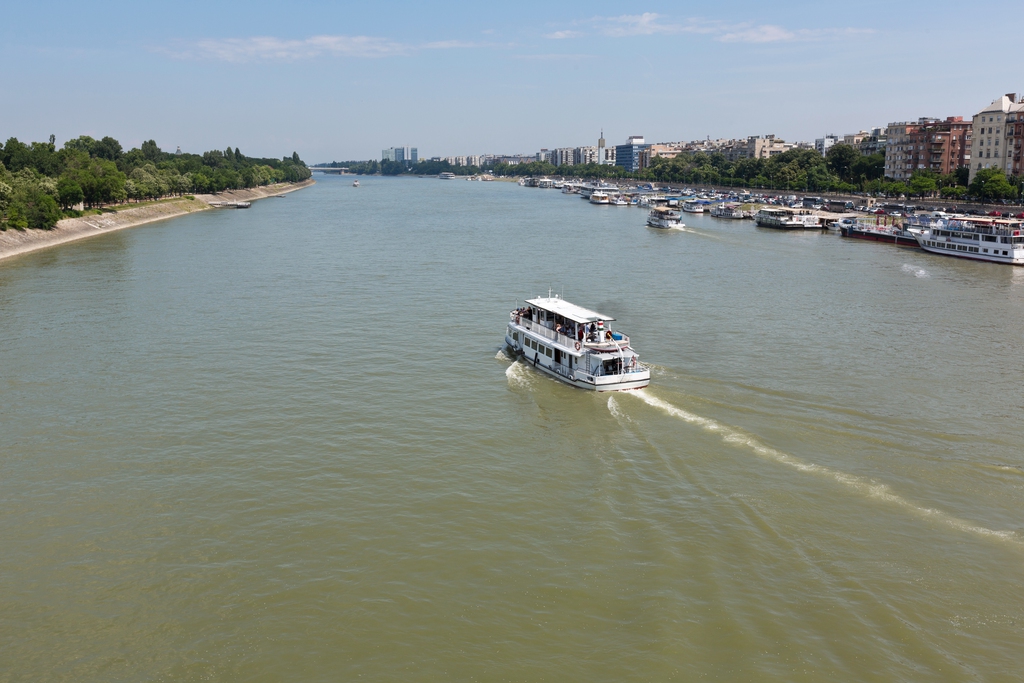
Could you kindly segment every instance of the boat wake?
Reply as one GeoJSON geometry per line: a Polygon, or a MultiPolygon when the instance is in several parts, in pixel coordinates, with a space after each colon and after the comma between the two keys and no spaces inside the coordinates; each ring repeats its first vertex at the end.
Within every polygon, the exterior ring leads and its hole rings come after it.
{"type": "Polygon", "coordinates": [[[906,273],[911,274],[918,278],[929,278],[930,274],[925,269],[915,266],[908,264],[903,264],[901,270],[906,273]]]}
{"type": "MultiPolygon", "coordinates": [[[[885,484],[879,484],[860,476],[850,474],[805,461],[762,444],[755,438],[739,430],[719,423],[714,420],[690,413],[652,395],[646,390],[638,390],[630,394],[674,417],[699,426],[707,431],[720,434],[723,441],[731,445],[748,448],[761,458],[791,467],[801,472],[830,479],[866,497],[887,502],[903,509],[919,517],[932,520],[959,531],[985,537],[998,539],[1020,547],[1024,546],[1015,532],[993,530],[957,518],[940,510],[919,506],[895,493],[885,484]]],[[[609,400],[609,410],[615,415],[613,404],[609,400]]]]}
{"type": "Polygon", "coordinates": [[[510,387],[517,389],[529,389],[532,385],[532,379],[530,376],[530,370],[521,363],[517,362],[512,362],[505,372],[510,387]]]}

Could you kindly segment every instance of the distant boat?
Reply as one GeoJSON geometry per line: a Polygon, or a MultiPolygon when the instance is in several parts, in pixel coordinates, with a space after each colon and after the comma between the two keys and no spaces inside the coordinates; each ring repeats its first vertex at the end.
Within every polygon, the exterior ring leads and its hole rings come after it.
{"type": "Polygon", "coordinates": [[[728,219],[746,219],[750,217],[748,213],[738,208],[738,206],[730,204],[718,204],[712,208],[710,212],[713,217],[728,219]]]}
{"type": "Polygon", "coordinates": [[[799,214],[794,210],[786,208],[762,208],[755,216],[755,220],[758,226],[767,228],[780,229],[820,229],[822,225],[818,216],[807,214],[799,214]]]}
{"type": "Polygon", "coordinates": [[[593,191],[589,199],[590,203],[594,204],[605,205],[610,204],[610,198],[608,194],[604,192],[600,191],[593,191]]]}
{"type": "Polygon", "coordinates": [[[455,178],[455,174],[451,172],[441,172],[438,176],[439,179],[453,179],[455,178]]]}
{"type": "Polygon", "coordinates": [[[360,186],[360,182],[357,180],[355,180],[352,184],[353,187],[358,187],[360,186]]]}
{"type": "Polygon", "coordinates": [[[683,211],[690,213],[704,213],[705,206],[695,201],[688,201],[683,203],[682,207],[683,211]]]}

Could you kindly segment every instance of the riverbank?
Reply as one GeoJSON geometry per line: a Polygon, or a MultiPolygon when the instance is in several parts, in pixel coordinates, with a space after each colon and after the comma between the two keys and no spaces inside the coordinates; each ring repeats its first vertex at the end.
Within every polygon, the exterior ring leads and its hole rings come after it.
{"type": "Polygon", "coordinates": [[[8,230],[0,233],[0,260],[117,230],[121,230],[214,208],[209,203],[217,201],[250,201],[286,194],[316,184],[313,179],[296,183],[281,183],[258,188],[228,191],[217,194],[196,195],[191,199],[186,197],[139,206],[128,206],[103,214],[61,219],[52,230],[8,230]]]}

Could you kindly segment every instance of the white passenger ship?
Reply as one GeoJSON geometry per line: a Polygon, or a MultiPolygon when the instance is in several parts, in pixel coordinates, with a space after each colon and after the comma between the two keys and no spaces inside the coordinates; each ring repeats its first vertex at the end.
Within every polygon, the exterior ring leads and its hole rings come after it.
{"type": "Polygon", "coordinates": [[[754,217],[758,226],[777,229],[821,229],[821,223],[818,216],[805,213],[799,213],[789,208],[761,208],[754,217]]]}
{"type": "Polygon", "coordinates": [[[657,207],[648,213],[647,225],[652,227],[666,229],[686,227],[682,221],[680,213],[672,210],[667,207],[657,207]]]}
{"type": "Polygon", "coordinates": [[[650,369],[639,362],[637,353],[631,348],[629,337],[613,330],[608,325],[614,318],[575,305],[549,293],[549,297],[526,300],[526,306],[511,311],[505,339],[507,345],[513,352],[538,370],[576,387],[602,392],[645,388],[650,383],[650,369]]]}
{"type": "Polygon", "coordinates": [[[929,252],[970,259],[1015,265],[1024,265],[1024,225],[1018,220],[983,218],[969,219],[958,219],[929,221],[925,219],[909,220],[907,226],[914,235],[921,247],[929,252]],[[911,226],[923,227],[927,229],[917,231],[911,226]]]}

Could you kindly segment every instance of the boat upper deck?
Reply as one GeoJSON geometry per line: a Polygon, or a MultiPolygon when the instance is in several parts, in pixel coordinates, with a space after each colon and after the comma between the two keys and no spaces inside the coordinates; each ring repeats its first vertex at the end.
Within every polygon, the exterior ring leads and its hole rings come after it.
{"type": "Polygon", "coordinates": [[[539,309],[545,310],[577,323],[589,323],[601,321],[607,322],[615,320],[614,318],[573,304],[559,297],[551,297],[526,300],[527,304],[539,309]]]}
{"type": "Polygon", "coordinates": [[[556,296],[525,301],[529,306],[509,312],[511,321],[531,332],[563,347],[566,352],[576,355],[586,352],[610,352],[628,348],[630,344],[629,337],[604,325],[615,318],[570,303],[556,296]]]}

